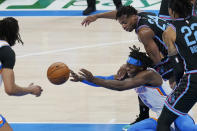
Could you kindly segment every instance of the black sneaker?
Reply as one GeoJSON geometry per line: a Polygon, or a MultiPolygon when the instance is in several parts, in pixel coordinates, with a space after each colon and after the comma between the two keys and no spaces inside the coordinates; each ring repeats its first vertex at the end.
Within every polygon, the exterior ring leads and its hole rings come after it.
{"type": "Polygon", "coordinates": [[[139,115],[139,117],[137,114],[136,118],[137,117],[135,121],[129,124],[131,125],[141,121],[150,117],[148,116],[139,115]]]}
{"type": "Polygon", "coordinates": [[[83,11],[83,15],[87,15],[91,14],[91,13],[96,11],[96,8],[94,7],[88,7],[83,11]]]}
{"type": "Polygon", "coordinates": [[[129,124],[124,126],[122,129],[122,131],[128,131],[128,130],[132,125],[133,124],[134,124],[143,120],[149,118],[149,116],[141,115],[138,116],[137,114],[137,117],[135,121],[129,124]]]}
{"type": "Polygon", "coordinates": [[[120,4],[116,6],[116,10],[118,10],[121,6],[122,8],[122,4],[120,4]]]}

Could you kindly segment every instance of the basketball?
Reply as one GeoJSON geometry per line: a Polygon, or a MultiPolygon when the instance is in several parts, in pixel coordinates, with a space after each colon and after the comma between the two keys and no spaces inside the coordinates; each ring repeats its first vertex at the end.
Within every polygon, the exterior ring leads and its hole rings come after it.
{"type": "Polygon", "coordinates": [[[64,83],[68,80],[70,73],[70,71],[67,65],[61,62],[55,62],[57,63],[52,63],[54,64],[50,65],[47,71],[47,77],[50,82],[56,85],[59,85],[64,83]]]}

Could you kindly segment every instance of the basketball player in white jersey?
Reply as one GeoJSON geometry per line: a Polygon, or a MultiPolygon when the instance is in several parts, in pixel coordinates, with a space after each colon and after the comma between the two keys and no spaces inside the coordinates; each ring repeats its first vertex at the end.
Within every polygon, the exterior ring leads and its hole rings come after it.
{"type": "MultiPolygon", "coordinates": [[[[37,96],[37,97],[41,95],[42,90],[40,86],[32,84],[26,87],[22,87],[16,84],[15,82],[15,78],[13,69],[15,64],[15,53],[12,49],[11,47],[15,45],[16,41],[23,44],[23,43],[20,37],[19,30],[18,22],[15,18],[9,17],[1,20],[0,21],[0,66],[0,82],[1,84],[3,80],[5,91],[6,93],[11,96],[21,96],[25,95],[30,94],[37,96]]],[[[0,131],[12,131],[12,129],[6,121],[4,117],[1,114],[0,117],[0,131]]]]}
{"type": "MultiPolygon", "coordinates": [[[[162,110],[164,103],[165,100],[167,96],[173,90],[168,86],[161,86],[162,84],[162,79],[160,75],[153,69],[147,67],[151,67],[153,63],[152,61],[145,53],[141,52],[134,46],[131,50],[129,57],[126,64],[127,74],[127,78],[123,80],[116,80],[116,75],[108,76],[110,77],[93,76],[92,73],[85,69],[81,69],[81,72],[79,72],[80,76],[75,73],[71,70],[71,77],[72,77],[71,81],[77,82],[80,81],[87,84],[94,86],[100,86],[109,89],[118,91],[122,91],[131,89],[135,89],[136,92],[146,106],[150,108],[151,110],[157,114],[157,118],[149,118],[133,124],[126,128],[124,128],[124,131],[142,131],[156,131],[157,122],[156,120],[159,116],[162,110]]],[[[181,118],[178,123],[179,124],[180,124],[186,120],[185,118],[181,118]]],[[[187,119],[191,120],[191,118],[187,116],[187,119]]]]}

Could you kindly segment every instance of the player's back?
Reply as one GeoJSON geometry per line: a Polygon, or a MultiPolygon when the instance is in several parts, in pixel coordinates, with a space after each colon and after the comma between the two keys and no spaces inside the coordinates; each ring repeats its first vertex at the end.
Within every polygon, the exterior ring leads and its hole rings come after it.
{"type": "Polygon", "coordinates": [[[176,31],[176,41],[175,43],[178,48],[179,53],[184,61],[186,73],[187,71],[196,70],[197,70],[197,30],[197,17],[193,16],[192,16],[186,19],[180,18],[173,22],[174,27],[175,25],[176,31]]]}
{"type": "Polygon", "coordinates": [[[141,12],[141,13],[138,14],[139,18],[140,16],[136,29],[136,33],[138,33],[139,29],[143,28],[144,27],[150,28],[154,33],[155,35],[155,37],[153,38],[158,47],[160,51],[164,56],[164,57],[167,56],[167,47],[165,43],[163,42],[162,37],[163,32],[165,31],[169,23],[166,21],[153,14],[141,12]]]}

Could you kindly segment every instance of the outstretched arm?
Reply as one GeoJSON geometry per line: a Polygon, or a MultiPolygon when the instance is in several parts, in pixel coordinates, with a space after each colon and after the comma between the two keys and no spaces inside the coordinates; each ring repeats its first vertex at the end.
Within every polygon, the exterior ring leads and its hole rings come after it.
{"type": "Polygon", "coordinates": [[[116,10],[114,11],[102,13],[97,14],[89,16],[84,19],[81,24],[87,26],[91,23],[95,21],[99,18],[115,19],[116,19],[116,15],[117,11],[116,10]]]}
{"type": "Polygon", "coordinates": [[[95,83],[97,85],[99,85],[105,88],[118,91],[121,91],[130,89],[135,88],[150,82],[152,80],[150,79],[152,74],[149,71],[141,73],[133,78],[129,78],[122,81],[116,80],[106,80],[97,78],[92,75],[92,73],[85,69],[81,69],[79,73],[79,74],[83,76],[87,81],[95,83]]]}
{"type": "Polygon", "coordinates": [[[22,96],[28,94],[32,94],[36,96],[40,96],[40,95],[42,91],[41,87],[37,85],[30,84],[29,86],[24,88],[17,85],[16,86],[14,73],[13,69],[15,64],[15,54],[13,50],[8,46],[5,47],[1,48],[0,49],[0,59],[2,63],[2,69],[1,76],[2,74],[2,79],[4,83],[5,92],[9,95],[18,96],[22,96]]]}
{"type": "Polygon", "coordinates": [[[2,71],[2,76],[4,84],[5,90],[5,92],[9,95],[17,96],[21,96],[29,94],[32,94],[38,97],[39,96],[41,95],[42,90],[40,86],[36,85],[35,86],[32,82],[28,87],[25,87],[27,88],[21,87],[15,84],[14,73],[12,69],[4,68],[2,71]]]}
{"type": "MultiPolygon", "coordinates": [[[[69,80],[76,82],[81,82],[88,85],[96,87],[102,87],[100,86],[88,81],[83,77],[78,75],[71,70],[71,75],[72,79],[69,80]]],[[[94,76],[94,77],[106,80],[114,80],[116,76],[117,75],[112,75],[110,76],[94,76]]]]}

